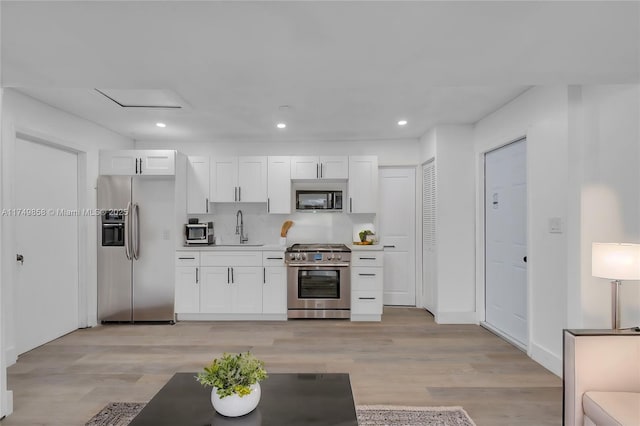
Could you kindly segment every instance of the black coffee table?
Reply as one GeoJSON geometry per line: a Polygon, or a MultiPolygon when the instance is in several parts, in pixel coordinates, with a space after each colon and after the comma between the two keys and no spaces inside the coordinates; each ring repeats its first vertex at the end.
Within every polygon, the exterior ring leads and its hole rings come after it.
{"type": "Polygon", "coordinates": [[[261,382],[262,394],[258,407],[252,412],[242,417],[230,418],[219,415],[214,410],[210,402],[211,388],[205,388],[195,380],[195,373],[176,373],[131,422],[129,426],[267,426],[271,425],[284,426],[357,426],[357,418],[348,374],[270,374],[266,380],[261,382]]]}

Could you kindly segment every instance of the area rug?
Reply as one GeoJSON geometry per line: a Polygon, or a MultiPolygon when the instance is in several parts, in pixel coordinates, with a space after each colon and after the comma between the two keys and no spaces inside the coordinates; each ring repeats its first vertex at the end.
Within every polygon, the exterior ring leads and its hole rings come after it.
{"type": "MultiPolygon", "coordinates": [[[[358,406],[356,409],[359,426],[476,426],[462,407],[413,407],[391,406],[358,406]]],[[[86,424],[86,426],[127,426],[130,422],[144,407],[145,403],[111,402],[90,420],[86,424]]]]}

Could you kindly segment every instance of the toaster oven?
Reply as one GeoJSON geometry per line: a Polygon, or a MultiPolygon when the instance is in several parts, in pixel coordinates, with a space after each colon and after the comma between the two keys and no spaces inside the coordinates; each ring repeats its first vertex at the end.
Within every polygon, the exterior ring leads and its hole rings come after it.
{"type": "Polygon", "coordinates": [[[202,223],[193,223],[185,224],[185,244],[190,245],[207,244],[209,245],[214,244],[214,227],[213,222],[206,222],[202,223]]]}

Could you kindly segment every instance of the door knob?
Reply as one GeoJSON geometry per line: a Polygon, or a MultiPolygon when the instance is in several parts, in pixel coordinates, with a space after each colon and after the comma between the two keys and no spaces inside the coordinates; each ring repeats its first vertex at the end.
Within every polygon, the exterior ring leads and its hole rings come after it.
{"type": "Polygon", "coordinates": [[[21,254],[17,254],[16,257],[16,261],[21,263],[22,265],[24,262],[24,256],[21,254]]]}
{"type": "Polygon", "coordinates": [[[523,259],[523,260],[526,264],[527,260],[527,256],[524,256],[523,259]]]}

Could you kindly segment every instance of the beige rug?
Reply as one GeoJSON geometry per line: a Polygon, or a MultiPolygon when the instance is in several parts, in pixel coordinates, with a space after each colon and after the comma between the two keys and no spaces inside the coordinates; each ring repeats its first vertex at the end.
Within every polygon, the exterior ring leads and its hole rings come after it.
{"type": "MultiPolygon", "coordinates": [[[[414,407],[392,406],[357,406],[356,409],[359,426],[476,426],[462,407],[414,407]]],[[[132,419],[141,411],[145,404],[139,403],[113,402],[107,405],[102,410],[86,423],[86,426],[127,426],[132,419]]]]}

